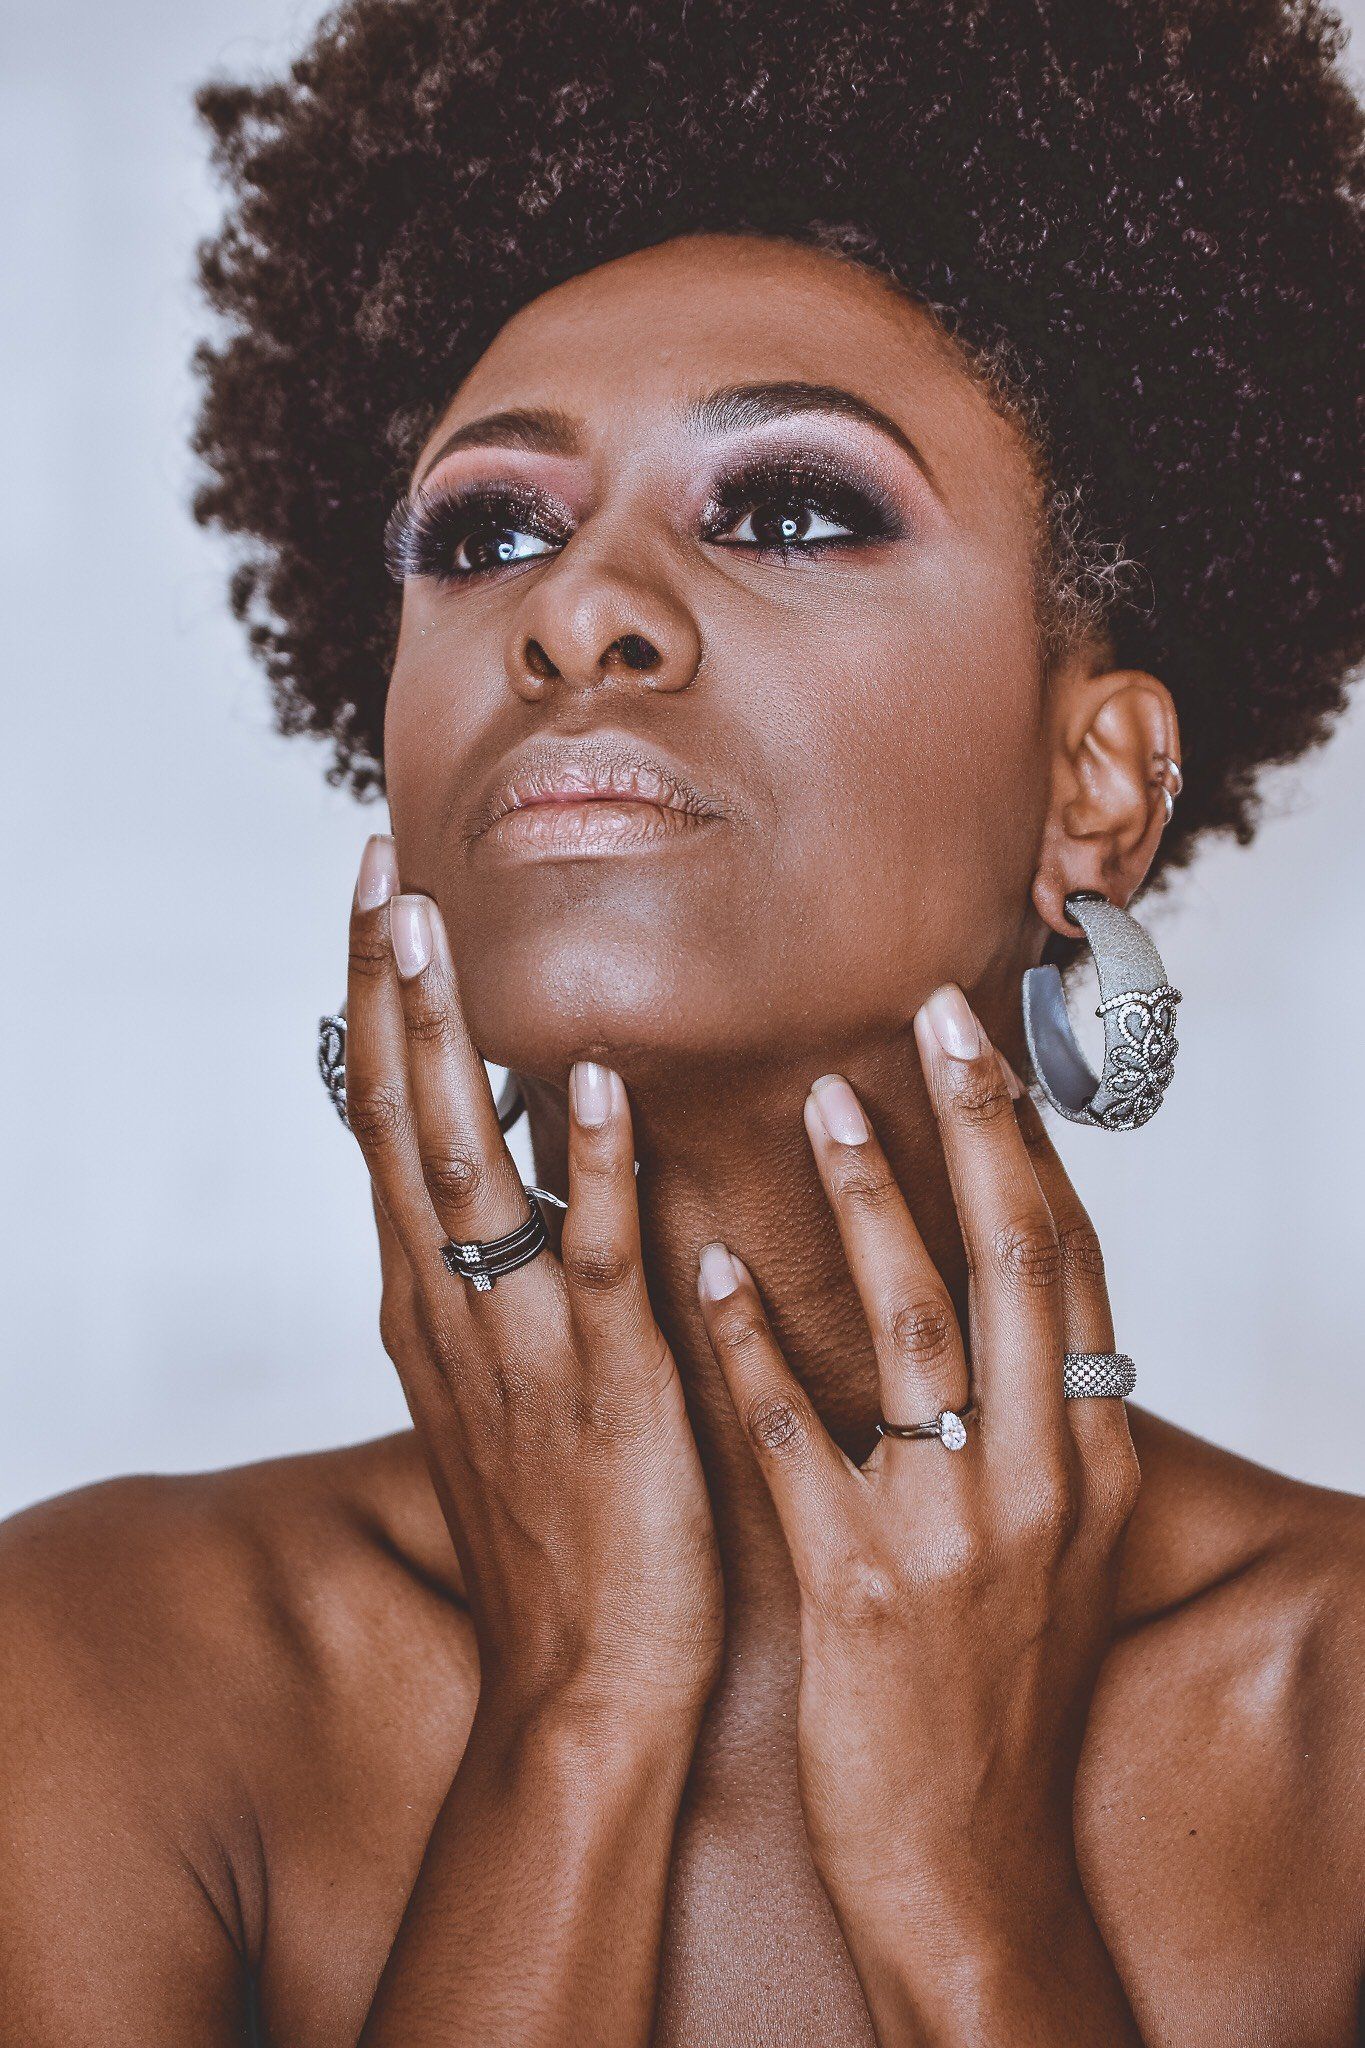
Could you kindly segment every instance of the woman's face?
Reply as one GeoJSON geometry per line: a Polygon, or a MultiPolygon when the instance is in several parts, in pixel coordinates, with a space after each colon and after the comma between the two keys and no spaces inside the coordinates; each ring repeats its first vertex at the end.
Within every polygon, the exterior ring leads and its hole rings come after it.
{"type": "Polygon", "coordinates": [[[587,272],[529,304],[502,330],[456,394],[413,470],[422,503],[395,542],[410,565],[384,732],[387,782],[404,886],[433,895],[447,920],[469,1022],[486,1057],[561,1082],[573,1057],[597,1053],[635,1081],[680,1074],[683,1062],[808,1064],[902,1029],[930,986],[948,977],[974,987],[1018,966],[1036,920],[1028,899],[1047,792],[1047,748],[1031,586],[1038,490],[1025,447],[919,309],[845,259],[773,240],[712,236],[682,238],[587,272]]]}

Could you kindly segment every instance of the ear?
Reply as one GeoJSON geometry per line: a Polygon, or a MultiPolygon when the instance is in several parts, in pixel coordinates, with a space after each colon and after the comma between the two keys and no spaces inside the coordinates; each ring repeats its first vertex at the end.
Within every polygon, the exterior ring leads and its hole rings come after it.
{"type": "Polygon", "coordinates": [[[1032,893],[1035,906],[1047,925],[1069,937],[1078,933],[1063,909],[1065,896],[1079,887],[1098,890],[1124,908],[1147,874],[1167,821],[1162,754],[1179,764],[1178,722],[1171,694],[1159,680],[1142,670],[1109,670],[1091,675],[1078,669],[1056,676],[1052,705],[1052,785],[1032,893]]]}

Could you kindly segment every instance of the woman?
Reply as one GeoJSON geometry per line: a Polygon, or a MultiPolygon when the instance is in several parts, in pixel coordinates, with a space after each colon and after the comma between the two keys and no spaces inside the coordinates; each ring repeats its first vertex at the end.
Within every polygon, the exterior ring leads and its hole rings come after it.
{"type": "MultiPolygon", "coordinates": [[[[1323,739],[1365,645],[1361,605],[1362,128],[1327,18],[1309,5],[887,5],[828,16],[755,1],[488,5],[352,0],[283,82],[203,93],[237,202],[202,271],[229,329],[204,355],[201,513],[252,543],[233,588],[289,729],[328,733],[357,792],[384,786],[394,830],[368,842],[351,911],[343,1107],[371,1174],[383,1270],[382,1330],[414,1427],[386,1441],[184,1480],[126,1481],[47,1503],[4,1530],[6,1779],[0,1917],[14,2039],[46,2043],[532,2044],[1344,2043],[1354,2039],[1361,1977],[1359,1506],[1206,1445],[1060,1369],[1116,1350],[1099,1246],[1026,1088],[1023,975],[1077,958],[1101,897],[1123,910],[1217,828],[1251,839],[1257,767],[1323,739]],[[568,1204],[558,1246],[539,1243],[482,1061],[509,1066],[528,1111],[538,1184],[568,1204]]],[[[1149,1071],[1133,1122],[1156,1109],[1170,1068],[1149,1071]]]]}

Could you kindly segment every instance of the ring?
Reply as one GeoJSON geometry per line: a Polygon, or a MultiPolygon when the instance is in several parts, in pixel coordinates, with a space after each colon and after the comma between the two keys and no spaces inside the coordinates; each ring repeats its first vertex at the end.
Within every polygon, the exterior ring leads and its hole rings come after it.
{"type": "Polygon", "coordinates": [[[879,1420],[876,1425],[877,1435],[908,1439],[937,1437],[948,1450],[962,1449],[968,1440],[964,1421],[975,1411],[975,1404],[970,1402],[960,1410],[945,1408],[931,1421],[909,1425],[899,1425],[879,1420]]]}
{"type": "Polygon", "coordinates": [[[449,1241],[441,1248],[441,1257],[450,1272],[471,1281],[476,1291],[490,1292],[497,1278],[530,1261],[546,1246],[548,1239],[544,1219],[537,1202],[547,1201],[562,1209],[568,1206],[550,1191],[527,1185],[524,1191],[532,1198],[529,1216],[512,1230],[490,1240],[465,1242],[449,1241]]]}
{"type": "Polygon", "coordinates": [[[1136,1369],[1133,1359],[1126,1354],[1067,1352],[1063,1358],[1063,1396],[1069,1400],[1093,1397],[1110,1397],[1126,1399],[1133,1391],[1136,1384],[1136,1369]]]}

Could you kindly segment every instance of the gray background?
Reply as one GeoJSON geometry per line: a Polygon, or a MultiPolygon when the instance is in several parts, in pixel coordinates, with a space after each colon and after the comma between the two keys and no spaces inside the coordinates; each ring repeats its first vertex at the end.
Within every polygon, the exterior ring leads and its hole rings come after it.
{"type": "MultiPolygon", "coordinates": [[[[217,210],[189,104],[192,87],[211,71],[280,64],[304,37],[316,10],[265,0],[126,0],[118,7],[26,0],[6,13],[3,77],[3,579],[9,771],[3,800],[3,1224],[0,1228],[0,1512],[118,1471],[198,1469],[357,1439],[407,1425],[406,1409],[377,1335],[377,1264],[363,1167],[314,1075],[314,1018],[342,995],[346,914],[360,845],[385,816],[324,787],[322,750],[272,735],[263,684],[226,612],[224,551],[189,521],[190,350],[202,323],[189,282],[192,245],[217,210]]],[[[1365,1491],[1365,1388],[1360,1337],[1365,921],[1361,906],[1365,725],[1359,706],[1327,750],[1273,782],[1273,812],[1253,849],[1213,845],[1150,923],[1184,998],[1179,1075],[1159,1119],[1125,1139],[1060,1126],[1060,1141],[1107,1244],[1120,1339],[1140,1361],[1142,1403],[1251,1456],[1308,1479],[1365,1491]]]]}

